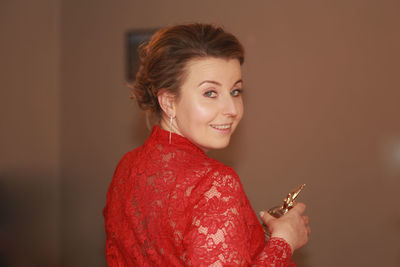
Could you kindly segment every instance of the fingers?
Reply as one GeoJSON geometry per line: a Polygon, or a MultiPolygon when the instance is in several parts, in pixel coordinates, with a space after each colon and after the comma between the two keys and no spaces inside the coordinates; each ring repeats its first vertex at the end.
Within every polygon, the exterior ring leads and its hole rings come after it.
{"type": "Polygon", "coordinates": [[[291,247],[293,251],[305,245],[308,241],[309,236],[311,232],[311,229],[309,225],[311,219],[306,215],[302,215],[306,209],[306,205],[303,203],[296,203],[294,207],[281,217],[277,218],[274,217],[267,212],[260,212],[260,216],[262,220],[268,227],[269,232],[271,233],[271,237],[277,237],[285,239],[291,247]]]}
{"type": "Polygon", "coordinates": [[[304,213],[306,209],[306,205],[304,203],[300,202],[296,202],[293,208],[291,209],[294,210],[295,210],[300,214],[304,213]]]}
{"type": "Polygon", "coordinates": [[[309,225],[308,225],[310,221],[309,217],[307,216],[302,216],[304,223],[305,227],[306,226],[307,235],[308,237],[311,233],[311,229],[309,225]]]}
{"type": "Polygon", "coordinates": [[[265,211],[261,211],[259,214],[263,222],[267,225],[269,225],[271,221],[275,220],[276,218],[271,215],[267,212],[265,211]]]}

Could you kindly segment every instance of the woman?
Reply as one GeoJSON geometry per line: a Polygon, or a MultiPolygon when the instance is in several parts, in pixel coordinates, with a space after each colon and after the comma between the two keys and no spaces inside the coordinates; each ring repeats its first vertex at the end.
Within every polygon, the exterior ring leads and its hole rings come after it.
{"type": "Polygon", "coordinates": [[[147,141],[140,147],[126,154],[118,165],[108,192],[104,213],[107,236],[106,251],[109,266],[243,266],[251,265],[266,266],[295,266],[291,259],[292,252],[306,243],[309,232],[308,218],[302,215],[306,205],[299,203],[283,217],[276,219],[265,212],[260,216],[271,232],[271,240],[265,242],[263,229],[248,201],[238,177],[234,170],[206,156],[207,150],[225,148],[243,115],[241,66],[244,60],[244,52],[242,46],[234,36],[215,26],[202,24],[190,24],[170,27],[158,31],[140,51],[141,63],[134,86],[134,96],[141,108],[159,119],[147,141]]]}

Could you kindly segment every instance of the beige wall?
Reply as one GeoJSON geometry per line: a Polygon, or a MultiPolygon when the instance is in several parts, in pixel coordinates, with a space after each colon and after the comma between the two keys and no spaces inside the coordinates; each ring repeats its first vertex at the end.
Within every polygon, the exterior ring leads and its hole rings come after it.
{"type": "MultiPolygon", "coordinates": [[[[1,175],[15,166],[31,166],[56,171],[60,163],[61,222],[60,227],[63,266],[104,266],[104,231],[102,213],[107,188],[117,162],[125,152],[142,143],[148,133],[141,113],[129,99],[129,91],[124,83],[124,34],[131,29],[152,28],[181,22],[196,21],[220,23],[242,40],[247,52],[244,74],[246,87],[245,98],[245,117],[229,148],[211,154],[237,169],[255,210],[265,209],[280,203],[286,192],[301,183],[308,183],[300,199],[307,203],[313,232],[309,244],[295,254],[300,266],[399,266],[400,216],[396,196],[400,183],[400,122],[399,118],[400,80],[398,76],[400,57],[400,34],[398,30],[400,5],[398,1],[210,1],[86,1],[62,0],[60,29],[54,32],[48,27],[59,18],[56,5],[43,1],[45,7],[25,9],[7,1],[1,4],[12,9],[21,19],[34,11],[49,22],[44,25],[37,21],[19,29],[29,28],[38,43],[35,51],[45,49],[45,55],[30,55],[33,70],[37,75],[29,76],[31,84],[39,74],[45,74],[36,87],[27,87],[17,65],[7,77],[1,119],[13,127],[2,133],[1,144],[7,153],[1,155],[1,175]],[[25,128],[24,114],[32,118],[31,136],[19,130],[25,128]],[[58,65],[61,70],[61,94],[58,89],[58,65]],[[42,160],[36,153],[41,142],[44,155],[42,160]],[[33,136],[34,142],[20,141],[33,136]],[[50,61],[40,66],[42,57],[50,61]],[[61,158],[57,158],[59,145],[61,158]],[[9,110],[18,114],[15,118],[9,110]]],[[[8,47],[14,54],[8,53],[2,48],[0,53],[18,63],[28,56],[18,53],[18,38],[9,38],[8,47]]],[[[11,70],[8,64],[0,63],[2,70],[11,70]]],[[[19,26],[14,15],[6,18],[19,26]]],[[[21,187],[32,185],[24,178],[21,187]]],[[[24,74],[33,72],[24,64],[24,74]]],[[[48,192],[57,187],[55,182],[48,192]]]]}
{"type": "Polygon", "coordinates": [[[146,132],[141,113],[128,100],[129,93],[124,84],[124,33],[130,29],[150,28],[187,21],[219,22],[239,36],[247,50],[247,61],[244,68],[246,87],[246,116],[230,149],[214,155],[236,167],[256,211],[278,204],[288,190],[303,182],[309,184],[301,199],[307,202],[312,220],[313,234],[309,244],[295,256],[302,266],[397,266],[399,262],[399,210],[395,205],[399,162],[387,163],[384,158],[394,161],[395,153],[388,151],[400,143],[399,96],[399,80],[397,76],[399,57],[399,3],[394,1],[333,1],[328,2],[314,1],[140,1],[97,2],[65,1],[63,9],[63,94],[62,103],[63,125],[63,200],[66,225],[64,245],[70,266],[77,262],[99,266],[103,250],[103,229],[101,213],[107,187],[115,165],[124,152],[141,143],[146,132]],[[92,254],[84,260],[85,248],[89,248],[92,254]],[[80,229],[84,231],[79,237],[73,234],[80,229]]]}
{"type": "Polygon", "coordinates": [[[59,132],[60,127],[59,112],[60,107],[59,62],[60,49],[59,38],[59,1],[46,0],[38,1],[19,1],[1,0],[0,5],[0,120],[1,124],[0,137],[0,266],[57,266],[59,262],[59,160],[60,145],[59,132]]]}

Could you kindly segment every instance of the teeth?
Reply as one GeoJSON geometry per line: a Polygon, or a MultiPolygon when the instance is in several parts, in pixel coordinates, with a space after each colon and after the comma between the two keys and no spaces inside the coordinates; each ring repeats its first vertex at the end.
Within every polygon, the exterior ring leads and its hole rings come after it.
{"type": "Polygon", "coordinates": [[[212,125],[213,128],[220,129],[221,130],[228,129],[232,126],[230,125],[212,125]]]}

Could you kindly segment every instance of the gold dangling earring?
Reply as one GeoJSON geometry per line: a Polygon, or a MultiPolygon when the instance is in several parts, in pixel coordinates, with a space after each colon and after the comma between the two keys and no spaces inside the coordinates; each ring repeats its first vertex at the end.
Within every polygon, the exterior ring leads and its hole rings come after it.
{"type": "Polygon", "coordinates": [[[169,144],[171,144],[171,138],[172,126],[172,122],[173,118],[171,114],[170,116],[170,122],[169,137],[169,144]]]}

